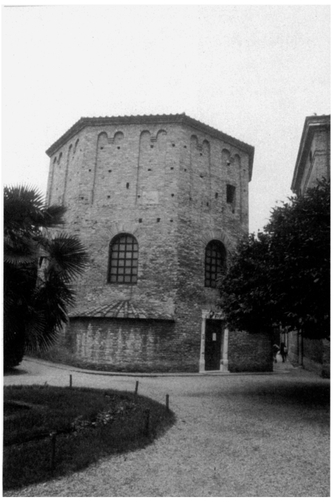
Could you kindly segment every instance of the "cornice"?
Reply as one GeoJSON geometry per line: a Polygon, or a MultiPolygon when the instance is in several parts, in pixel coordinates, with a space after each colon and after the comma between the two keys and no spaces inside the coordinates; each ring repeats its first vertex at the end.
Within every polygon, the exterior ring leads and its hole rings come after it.
{"type": "Polygon", "coordinates": [[[125,116],[103,117],[82,117],[55,142],[46,150],[46,154],[50,157],[68,141],[86,127],[99,127],[111,125],[152,124],[181,124],[187,125],[202,132],[232,145],[238,148],[248,154],[250,159],[250,179],[251,179],[254,154],[254,147],[190,117],[184,114],[147,115],[125,116]]]}
{"type": "Polygon", "coordinates": [[[307,116],[305,119],[303,130],[300,143],[296,162],[291,185],[291,190],[296,193],[300,185],[305,167],[309,150],[312,143],[315,132],[321,130],[321,129],[328,130],[330,129],[330,115],[321,115],[319,116],[315,115],[313,116],[307,116]]]}

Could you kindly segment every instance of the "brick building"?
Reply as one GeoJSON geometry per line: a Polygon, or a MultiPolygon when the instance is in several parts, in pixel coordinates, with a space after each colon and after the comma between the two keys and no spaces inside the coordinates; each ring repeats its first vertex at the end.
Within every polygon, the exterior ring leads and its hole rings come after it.
{"type": "Polygon", "coordinates": [[[217,296],[216,281],[218,271],[225,263],[241,235],[248,232],[248,185],[252,175],[254,148],[213,128],[182,114],[176,115],[82,118],[46,151],[50,158],[47,199],[49,203],[63,204],[68,208],[65,229],[77,235],[89,250],[90,262],[86,272],[76,284],[77,302],[64,336],[66,345],[78,360],[97,368],[122,371],[233,371],[270,369],[271,357],[266,338],[258,337],[255,346],[249,335],[238,333],[233,339],[224,328],[215,306],[217,296]],[[255,358],[244,357],[255,348],[262,356],[255,358]]]}
{"type": "MultiPolygon", "coordinates": [[[[330,180],[330,115],[314,116],[305,117],[304,127],[302,133],[295,167],[291,186],[291,190],[298,195],[303,195],[308,189],[313,187],[320,180],[324,178],[330,180]]],[[[325,339],[321,340],[303,339],[301,334],[294,332],[285,335],[285,341],[288,347],[289,357],[292,363],[297,364],[324,376],[329,376],[330,370],[330,346],[329,341],[325,339]]]]}

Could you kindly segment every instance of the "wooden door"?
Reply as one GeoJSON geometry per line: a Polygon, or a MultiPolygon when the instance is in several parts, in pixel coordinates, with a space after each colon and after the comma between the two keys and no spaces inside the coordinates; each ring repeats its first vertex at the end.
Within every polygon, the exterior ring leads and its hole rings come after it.
{"type": "Polygon", "coordinates": [[[206,319],[205,342],[205,371],[220,370],[221,351],[222,329],[222,321],[218,320],[210,319],[206,319]]]}

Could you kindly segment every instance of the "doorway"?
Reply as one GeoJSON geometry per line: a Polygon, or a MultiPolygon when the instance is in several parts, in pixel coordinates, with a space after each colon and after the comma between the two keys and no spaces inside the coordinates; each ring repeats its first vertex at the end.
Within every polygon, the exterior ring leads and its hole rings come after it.
{"type": "Polygon", "coordinates": [[[206,319],[205,328],[205,371],[209,371],[220,370],[221,353],[222,335],[222,320],[206,319]]]}

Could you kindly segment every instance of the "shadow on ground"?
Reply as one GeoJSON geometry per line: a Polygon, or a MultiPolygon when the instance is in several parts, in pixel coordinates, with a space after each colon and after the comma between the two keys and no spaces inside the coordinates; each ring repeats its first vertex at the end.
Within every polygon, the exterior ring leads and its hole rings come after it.
{"type": "MultiPolygon", "coordinates": [[[[218,391],[212,393],[211,396],[222,402],[233,400],[236,406],[238,402],[243,405],[247,404],[257,406],[273,405],[273,412],[280,406],[292,410],[299,410],[313,414],[316,410],[319,414],[313,418],[322,422],[328,418],[329,421],[330,403],[330,385],[328,380],[320,381],[295,381],[291,379],[282,381],[283,380],[260,382],[240,382],[240,385],[227,386],[218,391]]],[[[205,392],[195,393],[189,394],[194,397],[205,397],[205,392]]]]}
{"type": "Polygon", "coordinates": [[[27,371],[20,369],[16,368],[12,368],[10,369],[5,369],[4,372],[4,376],[20,376],[28,373],[27,371]]]}

